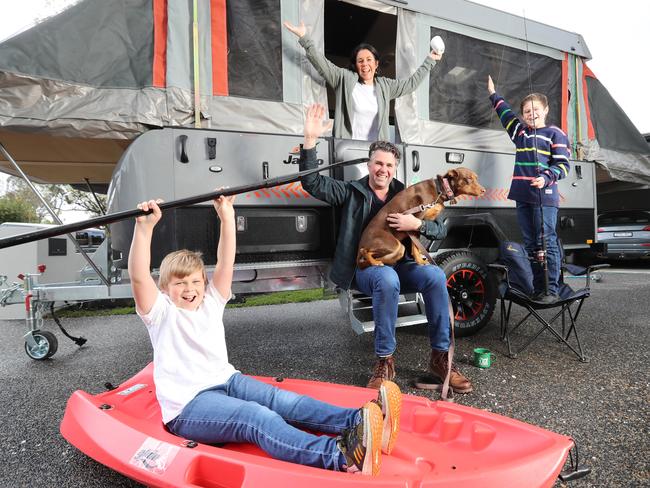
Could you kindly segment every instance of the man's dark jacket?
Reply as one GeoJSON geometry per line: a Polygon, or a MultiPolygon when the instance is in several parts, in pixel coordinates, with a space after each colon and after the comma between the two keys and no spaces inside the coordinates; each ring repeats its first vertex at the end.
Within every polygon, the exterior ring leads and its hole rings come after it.
{"type": "MultiPolygon", "coordinates": [[[[356,269],[356,261],[358,246],[362,232],[366,225],[370,212],[373,192],[369,185],[369,176],[353,181],[341,181],[319,174],[312,174],[302,178],[301,182],[304,189],[314,197],[336,207],[341,207],[339,232],[330,277],[333,283],[339,287],[346,290],[350,288],[356,269]]],[[[301,150],[299,167],[301,171],[318,167],[316,148],[312,149],[301,150]]],[[[427,220],[426,225],[426,231],[422,234],[431,239],[443,239],[446,235],[446,227],[434,220],[427,220]]],[[[393,179],[390,184],[389,194],[394,195],[405,188],[402,182],[393,179]]]]}

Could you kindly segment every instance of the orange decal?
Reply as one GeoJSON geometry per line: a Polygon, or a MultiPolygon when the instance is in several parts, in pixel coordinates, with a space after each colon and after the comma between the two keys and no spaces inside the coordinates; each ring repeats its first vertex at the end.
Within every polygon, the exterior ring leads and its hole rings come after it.
{"type": "Polygon", "coordinates": [[[229,92],[228,77],[228,61],[227,50],[228,52],[226,0],[211,0],[210,4],[211,18],[211,41],[212,63],[212,73],[213,95],[218,96],[227,96],[229,92]]]}
{"type": "Polygon", "coordinates": [[[251,193],[246,193],[246,198],[252,198],[253,196],[258,199],[270,199],[277,198],[281,200],[295,198],[311,198],[311,195],[304,190],[299,183],[297,187],[295,183],[291,183],[289,184],[276,186],[268,189],[260,189],[251,193]]]}
{"type": "Polygon", "coordinates": [[[152,82],[154,87],[163,88],[166,86],[166,62],[167,30],[167,4],[166,0],[153,0],[153,37],[154,43],[153,51],[152,82]]]}

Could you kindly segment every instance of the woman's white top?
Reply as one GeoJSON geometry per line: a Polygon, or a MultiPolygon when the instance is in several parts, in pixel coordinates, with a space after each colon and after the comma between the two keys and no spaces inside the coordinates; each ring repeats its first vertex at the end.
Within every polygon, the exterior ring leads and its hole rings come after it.
{"type": "Polygon", "coordinates": [[[352,130],[352,137],[357,140],[376,141],[378,137],[378,108],[377,99],[375,91],[375,85],[369,85],[357,83],[352,92],[353,103],[352,130]]]}

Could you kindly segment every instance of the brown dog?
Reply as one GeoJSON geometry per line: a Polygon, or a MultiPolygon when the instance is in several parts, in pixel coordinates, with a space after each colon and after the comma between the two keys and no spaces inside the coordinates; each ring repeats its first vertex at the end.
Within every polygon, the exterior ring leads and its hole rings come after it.
{"type": "MultiPolygon", "coordinates": [[[[361,237],[357,257],[357,264],[361,270],[371,265],[375,266],[392,265],[401,259],[405,252],[405,248],[401,241],[407,237],[409,233],[391,228],[388,224],[387,218],[389,214],[406,212],[421,205],[436,204],[429,208],[411,213],[421,220],[433,220],[444,208],[443,202],[460,195],[467,195],[480,196],[485,192],[485,188],[481,186],[475,173],[467,168],[459,167],[447,172],[442,179],[448,181],[452,194],[439,193],[436,184],[436,178],[431,178],[408,187],[393,197],[377,214],[369,223],[364,230],[361,237]]],[[[427,263],[415,243],[412,243],[412,255],[419,264],[427,263]]]]}

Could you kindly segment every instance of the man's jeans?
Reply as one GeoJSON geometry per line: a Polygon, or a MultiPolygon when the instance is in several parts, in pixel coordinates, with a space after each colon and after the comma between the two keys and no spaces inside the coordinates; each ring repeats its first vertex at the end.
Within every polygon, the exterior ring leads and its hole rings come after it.
{"type": "MultiPolygon", "coordinates": [[[[549,294],[557,295],[559,290],[559,281],[561,266],[556,230],[558,207],[544,206],[541,213],[539,205],[517,202],[517,216],[523,237],[524,245],[529,255],[534,257],[535,251],[542,248],[541,227],[541,215],[543,211],[544,231],[544,237],[546,242],[548,277],[548,290],[549,294]]],[[[533,259],[532,265],[534,293],[545,292],[544,273],[542,264],[533,259]]]]}
{"type": "Polygon", "coordinates": [[[396,348],[396,325],[400,292],[405,293],[421,292],[424,300],[431,347],[436,350],[448,351],[450,343],[449,299],[445,274],[439,267],[431,265],[420,265],[412,260],[403,260],[392,266],[372,266],[356,271],[353,287],[365,294],[372,297],[373,317],[375,324],[375,352],[377,356],[383,357],[392,355],[396,348]]]}
{"type": "Polygon", "coordinates": [[[302,431],[298,427],[313,431],[336,434],[357,424],[360,419],[359,409],[343,408],[318,401],[312,398],[277,388],[236,372],[226,383],[202,391],[186,406],[178,416],[166,425],[171,432],[184,438],[207,444],[213,444],[234,442],[255,444],[274,458],[301,464],[340,471],[346,459],[337,446],[337,438],[325,435],[316,435],[302,431]]]}

